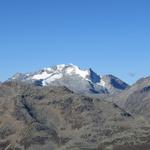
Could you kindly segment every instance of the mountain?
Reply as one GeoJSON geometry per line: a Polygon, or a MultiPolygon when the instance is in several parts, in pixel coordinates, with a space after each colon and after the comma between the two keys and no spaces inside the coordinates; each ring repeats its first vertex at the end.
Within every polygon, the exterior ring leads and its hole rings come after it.
{"type": "Polygon", "coordinates": [[[43,69],[37,72],[24,74],[18,73],[8,80],[0,84],[0,150],[79,150],[150,150],[150,114],[149,110],[150,106],[150,77],[140,79],[134,84],[130,86],[113,75],[108,75],[100,76],[91,69],[83,70],[74,65],[70,64],[71,65],[59,65],[43,69]]]}
{"type": "Polygon", "coordinates": [[[33,86],[35,85],[21,82],[6,82],[0,85],[0,149],[3,150],[132,150],[149,150],[150,144],[150,126],[146,120],[142,120],[135,118],[112,102],[108,102],[101,98],[93,98],[72,92],[72,91],[65,87],[33,86]]]}
{"type": "Polygon", "coordinates": [[[149,112],[150,104],[150,77],[146,77],[139,80],[129,88],[118,94],[114,97],[111,97],[110,99],[121,107],[125,109],[129,112],[133,114],[134,115],[139,115],[148,119],[149,119],[150,115],[150,110],[149,112]]]}
{"type": "Polygon", "coordinates": [[[128,86],[127,84],[116,77],[112,75],[107,75],[101,76],[96,73],[91,69],[85,70],[83,70],[76,66],[72,64],[67,65],[63,64],[55,66],[52,67],[46,68],[45,68],[41,70],[34,73],[30,73],[24,74],[18,73],[11,78],[10,77],[10,81],[14,81],[15,80],[25,82],[34,83],[35,85],[46,86],[65,86],[69,88],[69,89],[78,93],[108,93],[106,94],[110,93],[112,94],[123,90],[127,88],[128,86]]]}

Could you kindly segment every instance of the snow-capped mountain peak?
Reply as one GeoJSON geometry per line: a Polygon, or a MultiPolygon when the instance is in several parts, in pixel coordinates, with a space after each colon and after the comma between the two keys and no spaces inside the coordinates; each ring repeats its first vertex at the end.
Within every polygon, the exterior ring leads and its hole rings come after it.
{"type": "Polygon", "coordinates": [[[54,81],[54,79],[59,79],[63,77],[65,74],[66,76],[69,75],[67,76],[71,75],[69,76],[73,75],[77,75],[84,79],[88,79],[87,78],[89,75],[89,70],[82,70],[78,67],[72,64],[66,65],[64,64],[60,64],[62,65],[59,65],[52,67],[45,68],[41,71],[40,71],[34,75],[32,77],[33,80],[44,80],[50,78],[52,78],[52,81],[54,81]]]}
{"type": "Polygon", "coordinates": [[[78,66],[71,64],[68,65],[62,64],[51,67],[48,67],[34,73],[22,74],[20,74],[20,73],[13,76],[10,80],[17,80],[25,82],[30,82],[36,84],[34,85],[47,86],[65,86],[74,91],[81,92],[81,93],[84,92],[89,93],[87,92],[98,93],[108,93],[113,91],[113,92],[121,89],[122,90],[120,87],[122,87],[122,83],[124,85],[123,88],[127,88],[125,87],[129,86],[120,80],[116,80],[119,78],[115,78],[112,76],[101,76],[96,73],[91,69],[86,69],[88,70],[80,69],[78,66]],[[116,85],[119,85],[117,89],[116,85]]]}

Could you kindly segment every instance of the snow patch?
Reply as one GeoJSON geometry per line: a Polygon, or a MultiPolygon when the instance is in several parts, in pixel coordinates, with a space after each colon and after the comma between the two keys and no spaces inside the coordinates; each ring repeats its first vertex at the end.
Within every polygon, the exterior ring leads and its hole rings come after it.
{"type": "Polygon", "coordinates": [[[61,74],[55,74],[51,76],[45,80],[44,79],[42,83],[43,85],[44,86],[45,86],[50,83],[54,81],[62,78],[63,76],[63,74],[59,73],[61,74]]]}
{"type": "Polygon", "coordinates": [[[106,86],[106,85],[105,81],[101,79],[100,82],[100,83],[97,84],[104,87],[106,86]]]}
{"type": "Polygon", "coordinates": [[[50,77],[51,78],[46,79],[46,82],[50,82],[54,81],[63,77],[63,74],[59,73],[61,74],[55,74],[50,77]]]}
{"type": "Polygon", "coordinates": [[[50,67],[48,68],[44,68],[44,70],[51,72],[54,70],[50,67]]]}
{"type": "Polygon", "coordinates": [[[65,67],[67,65],[63,64],[58,65],[56,66],[57,70],[62,71],[65,67]]]}
{"type": "Polygon", "coordinates": [[[37,74],[32,77],[33,80],[39,80],[43,79],[43,80],[49,77],[50,75],[51,74],[47,73],[47,71],[42,72],[41,74],[37,74]]]}
{"type": "Polygon", "coordinates": [[[89,74],[89,71],[88,70],[84,70],[78,69],[80,68],[74,65],[71,65],[67,67],[65,71],[67,73],[65,74],[71,75],[76,74],[85,79],[86,79],[89,74]]]}

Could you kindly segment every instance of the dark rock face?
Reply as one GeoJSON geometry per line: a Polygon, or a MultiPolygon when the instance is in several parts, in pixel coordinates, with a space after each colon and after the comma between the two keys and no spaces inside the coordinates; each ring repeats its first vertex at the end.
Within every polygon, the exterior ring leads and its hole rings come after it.
{"type": "Polygon", "coordinates": [[[100,82],[101,79],[99,75],[97,75],[92,69],[88,70],[90,71],[90,77],[92,82],[95,83],[100,82]]]}
{"type": "Polygon", "coordinates": [[[107,88],[108,86],[108,91],[110,91],[110,93],[114,93],[125,90],[126,89],[130,86],[129,85],[116,77],[112,75],[106,75],[101,78],[105,81],[107,88]]]}
{"type": "Polygon", "coordinates": [[[3,150],[9,149],[18,150],[85,150],[117,150],[120,148],[124,150],[132,148],[139,148],[143,147],[146,148],[149,146],[150,128],[148,121],[134,117],[116,104],[110,102],[104,101],[104,99],[89,97],[75,93],[65,87],[41,87],[30,84],[26,84],[13,82],[7,82],[0,85],[0,149],[3,150]],[[130,145],[127,148],[126,145],[130,145]]]}

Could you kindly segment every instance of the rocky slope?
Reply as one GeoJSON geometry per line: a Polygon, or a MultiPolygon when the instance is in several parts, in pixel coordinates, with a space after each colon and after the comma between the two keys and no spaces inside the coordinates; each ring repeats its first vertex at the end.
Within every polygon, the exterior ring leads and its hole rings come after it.
{"type": "Polygon", "coordinates": [[[150,77],[146,77],[139,80],[129,88],[120,93],[115,96],[109,98],[109,99],[117,104],[121,107],[125,109],[129,112],[136,116],[136,115],[140,115],[142,117],[146,117],[144,118],[149,119],[150,115],[150,110],[149,112],[150,104],[150,77]]]}
{"type": "Polygon", "coordinates": [[[144,148],[144,150],[148,150],[150,141],[150,127],[149,123],[139,118],[136,118],[113,103],[105,101],[102,99],[88,97],[83,95],[77,94],[65,87],[38,87],[31,84],[28,84],[16,82],[7,82],[0,85],[0,149],[3,150],[122,150],[139,149],[144,148]]]}

